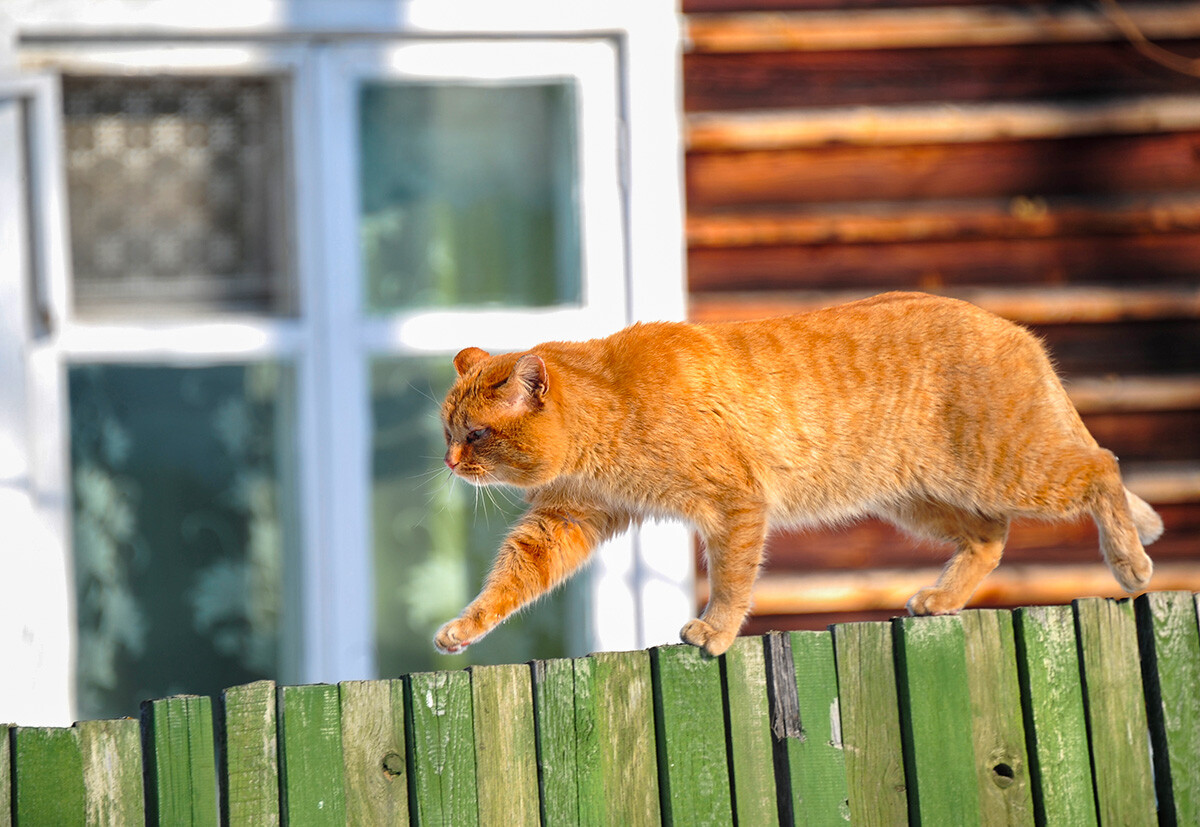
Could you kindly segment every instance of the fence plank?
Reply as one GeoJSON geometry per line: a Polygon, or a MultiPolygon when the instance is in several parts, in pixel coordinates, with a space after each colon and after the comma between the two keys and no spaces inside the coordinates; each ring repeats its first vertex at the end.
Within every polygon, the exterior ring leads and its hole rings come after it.
{"type": "Polygon", "coordinates": [[[1153,751],[1155,775],[1161,824],[1200,824],[1200,695],[1195,691],[1200,685],[1200,630],[1197,617],[1196,596],[1187,592],[1160,592],[1144,594],[1135,601],[1153,751]]]}
{"type": "Polygon", "coordinates": [[[1141,678],[1137,637],[1132,602],[1093,598],[1073,601],[1081,655],[1083,684],[1099,816],[1101,824],[1119,824],[1129,827],[1157,824],[1154,787],[1147,738],[1148,727],[1141,678]]]}
{"type": "Polygon", "coordinates": [[[974,824],[980,820],[978,785],[975,770],[970,693],[968,681],[963,626],[958,616],[896,618],[897,677],[906,774],[909,785],[909,812],[911,820],[933,824],[974,824]]]}
{"type": "Polygon", "coordinates": [[[404,696],[403,682],[399,680],[342,682],[339,686],[343,763],[345,782],[346,824],[353,825],[407,824],[409,819],[404,696]]]}
{"type": "Polygon", "coordinates": [[[832,635],[828,632],[791,632],[790,641],[802,732],[802,738],[786,738],[791,780],[795,824],[832,824],[849,820],[850,815],[846,782],[845,756],[842,740],[840,706],[832,635]]]}
{"type": "Polygon", "coordinates": [[[599,718],[596,695],[596,661],[594,656],[574,659],[574,686],[576,757],[576,772],[578,795],[579,823],[589,825],[603,825],[607,816],[604,757],[600,740],[599,718]]]}
{"type": "MultiPolygon", "coordinates": [[[[588,802],[588,807],[599,806],[599,822],[615,827],[631,824],[653,824],[661,821],[661,814],[650,658],[646,651],[599,653],[591,656],[591,697],[595,718],[595,741],[603,792],[599,797],[588,802]]],[[[587,822],[594,819],[594,810],[584,815],[587,822]]]]}
{"type": "Polygon", "coordinates": [[[406,680],[406,700],[409,718],[408,734],[411,740],[409,765],[412,815],[415,824],[438,824],[469,825],[478,823],[472,697],[469,674],[461,672],[412,673],[406,680]]]}
{"type": "Polygon", "coordinates": [[[13,728],[6,725],[0,725],[0,827],[11,827],[12,822],[13,804],[12,796],[13,786],[13,780],[11,763],[13,728]]]}
{"type": "Polygon", "coordinates": [[[145,822],[141,728],[136,719],[125,718],[113,720],[88,721],[77,724],[82,762],[82,768],[85,792],[85,811],[87,825],[110,825],[116,827],[145,822]]]}
{"type": "Polygon", "coordinates": [[[1089,756],[1089,745],[1073,612],[1070,606],[1041,606],[1016,609],[1014,613],[1014,627],[1029,751],[1030,775],[1037,824],[1068,824],[1089,827],[1096,825],[1095,796],[1089,756]]]}
{"type": "Polygon", "coordinates": [[[773,753],[767,671],[763,637],[738,637],[723,658],[725,699],[729,731],[729,753],[735,814],[738,824],[770,826],[779,823],[773,753]]]}
{"type": "Polygon", "coordinates": [[[573,660],[558,659],[532,662],[532,686],[534,702],[534,717],[537,748],[541,821],[547,825],[571,825],[579,821],[579,792],[578,785],[575,686],[575,669],[573,660]]]}
{"type": "Polygon", "coordinates": [[[669,823],[692,824],[731,824],[733,819],[725,739],[725,731],[719,660],[703,654],[699,648],[686,645],[659,646],[651,650],[659,776],[664,810],[663,819],[669,823]]]}
{"type": "Polygon", "coordinates": [[[479,819],[482,825],[535,825],[541,822],[537,774],[537,756],[533,717],[531,676],[527,665],[473,666],[470,671],[472,695],[479,819]]]}
{"type": "Polygon", "coordinates": [[[907,786],[903,756],[893,646],[893,629],[888,623],[850,623],[834,625],[833,630],[850,814],[854,824],[903,824],[907,822],[907,786]]]}
{"type": "Polygon", "coordinates": [[[209,697],[182,695],[170,698],[148,701],[141,706],[145,757],[151,781],[146,792],[147,819],[151,824],[174,825],[209,825],[218,823],[218,795],[212,705],[209,697]]]}
{"type": "Polygon", "coordinates": [[[221,802],[223,818],[231,825],[252,827],[278,825],[280,821],[279,804],[279,769],[277,739],[276,684],[265,680],[224,690],[222,694],[221,770],[224,780],[221,802]]]}
{"type": "Polygon", "coordinates": [[[278,705],[280,784],[282,795],[283,819],[288,823],[343,825],[346,821],[343,755],[342,751],[339,688],[335,685],[312,685],[283,687],[277,692],[278,705]]]}
{"type": "Polygon", "coordinates": [[[970,610],[960,614],[965,637],[969,687],[974,724],[973,733],[975,760],[979,788],[982,825],[1023,825],[1033,823],[1034,816],[1020,688],[1018,677],[1012,615],[1009,611],[987,610],[970,610]]]}
{"type": "Polygon", "coordinates": [[[13,795],[15,807],[13,821],[17,824],[52,825],[63,827],[86,824],[85,792],[82,761],[78,731],[74,728],[38,728],[16,727],[12,736],[12,770],[15,780],[13,795]]]}

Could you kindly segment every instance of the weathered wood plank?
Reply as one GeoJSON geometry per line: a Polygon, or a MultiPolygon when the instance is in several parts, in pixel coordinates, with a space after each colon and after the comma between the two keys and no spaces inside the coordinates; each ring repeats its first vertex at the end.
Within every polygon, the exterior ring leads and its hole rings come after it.
{"type": "Polygon", "coordinates": [[[842,741],[841,715],[832,635],[828,632],[791,632],[790,641],[802,733],[800,738],[785,738],[791,779],[793,816],[795,824],[828,825],[850,820],[844,749],[842,741]]]}
{"type": "Polygon", "coordinates": [[[13,822],[18,825],[28,824],[67,827],[86,824],[86,796],[78,729],[72,728],[15,727],[12,734],[13,810],[13,822]]]}
{"type": "Polygon", "coordinates": [[[654,713],[654,701],[649,652],[643,651],[614,653],[599,653],[591,656],[591,700],[594,707],[596,739],[603,790],[602,800],[588,802],[588,806],[598,803],[603,808],[598,821],[613,827],[630,824],[653,824],[661,821],[661,813],[654,713]]]}
{"type": "Polygon", "coordinates": [[[276,684],[272,681],[265,680],[226,689],[222,694],[221,767],[223,779],[221,803],[223,819],[230,825],[252,827],[269,827],[280,823],[279,802],[279,768],[277,738],[276,684]]]}
{"type": "Polygon", "coordinates": [[[403,681],[393,680],[342,682],[339,686],[342,752],[345,781],[346,824],[366,827],[387,824],[407,824],[409,820],[406,722],[403,681]]]}
{"type": "Polygon", "coordinates": [[[768,826],[779,824],[769,697],[767,692],[768,680],[763,638],[743,636],[736,639],[724,656],[723,666],[726,711],[729,729],[729,758],[737,823],[768,826]]]}
{"type": "Polygon", "coordinates": [[[579,824],[602,825],[613,823],[609,818],[606,782],[605,752],[601,743],[601,720],[597,695],[597,663],[595,657],[574,659],[574,679],[576,774],[578,788],[579,824]]]}
{"type": "Polygon", "coordinates": [[[896,667],[905,763],[909,794],[909,814],[912,821],[933,824],[975,824],[981,820],[978,783],[975,765],[970,694],[962,621],[958,616],[900,618],[893,621],[896,632],[896,667]]]}
{"type": "Polygon", "coordinates": [[[719,660],[706,655],[698,648],[685,645],[655,647],[651,650],[659,779],[662,786],[663,818],[669,823],[692,824],[731,824],[733,819],[726,751],[723,706],[719,660]]]}
{"type": "Polygon", "coordinates": [[[12,796],[13,786],[11,761],[13,728],[4,724],[0,729],[0,827],[11,827],[12,822],[13,804],[12,796]]]}
{"type": "Polygon", "coordinates": [[[1013,614],[1019,671],[1028,739],[1031,785],[1038,824],[1096,825],[1096,817],[1086,718],[1073,612],[1067,605],[1018,608],[1013,614]]]}
{"type": "Polygon", "coordinates": [[[540,819],[536,737],[534,725],[532,688],[529,666],[520,665],[475,666],[470,669],[471,680],[479,822],[484,827],[511,825],[537,825],[540,819]]]}
{"type": "Polygon", "coordinates": [[[416,824],[437,824],[470,825],[478,823],[478,817],[471,679],[465,671],[411,674],[405,680],[410,746],[410,815],[416,824]]]}
{"type": "Polygon", "coordinates": [[[573,825],[580,821],[575,695],[575,662],[568,659],[536,661],[532,664],[532,680],[538,759],[541,821],[546,825],[573,825]]]}
{"type": "Polygon", "coordinates": [[[88,721],[77,724],[84,782],[86,823],[90,826],[122,827],[145,822],[141,728],[137,719],[123,718],[112,720],[88,721]]]}
{"type": "Polygon", "coordinates": [[[172,825],[209,825],[218,823],[219,809],[212,705],[210,697],[182,695],[170,698],[148,701],[142,705],[142,722],[149,782],[146,792],[147,819],[151,824],[172,825]]]}
{"type": "Polygon", "coordinates": [[[975,762],[979,788],[982,825],[1024,825],[1034,823],[1034,812],[1016,656],[1012,614],[1008,611],[988,610],[971,610],[960,614],[964,632],[973,723],[975,762]]]}
{"type": "Polygon", "coordinates": [[[283,686],[278,692],[278,702],[280,782],[284,822],[320,825],[343,825],[346,821],[343,753],[341,735],[339,688],[335,685],[283,686]]]}
{"type": "Polygon", "coordinates": [[[1132,601],[1088,598],[1073,602],[1082,666],[1082,677],[1100,824],[1119,824],[1127,826],[1157,824],[1154,783],[1148,744],[1148,729],[1132,601]]]}
{"type": "Polygon", "coordinates": [[[856,824],[905,824],[908,819],[907,788],[897,691],[892,627],[886,623],[850,623],[836,625],[833,629],[840,708],[851,821],[856,824]]]}
{"type": "Polygon", "coordinates": [[[1140,596],[1135,602],[1152,745],[1160,824],[1200,824],[1200,695],[1196,691],[1200,684],[1200,629],[1198,625],[1196,595],[1186,592],[1155,592],[1140,596]]]}

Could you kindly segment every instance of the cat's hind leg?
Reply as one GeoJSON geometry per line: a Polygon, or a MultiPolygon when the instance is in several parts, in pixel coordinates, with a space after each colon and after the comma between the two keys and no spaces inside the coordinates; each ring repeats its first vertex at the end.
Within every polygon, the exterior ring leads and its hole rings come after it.
{"type": "Polygon", "coordinates": [[[887,516],[899,525],[917,534],[953,542],[957,548],[944,568],[935,585],[921,589],[906,604],[912,615],[954,614],[965,605],[982,581],[999,564],[1007,537],[1008,520],[1001,518],[990,517],[941,503],[927,501],[912,504],[887,516]]]}
{"type": "Polygon", "coordinates": [[[703,532],[708,560],[710,591],[709,601],[701,617],[688,622],[681,630],[681,639],[685,642],[703,648],[709,655],[717,656],[725,652],[735,639],[750,609],[752,591],[762,558],[767,529],[765,515],[761,508],[748,507],[740,510],[731,508],[718,529],[703,532]]]}
{"type": "Polygon", "coordinates": [[[1145,501],[1128,491],[1121,481],[1115,459],[1106,451],[1098,451],[1104,456],[1097,461],[1087,505],[1098,527],[1101,552],[1114,577],[1125,591],[1132,593],[1142,590],[1150,581],[1153,571],[1153,564],[1142,545],[1155,541],[1163,531],[1162,520],[1145,501]]]}

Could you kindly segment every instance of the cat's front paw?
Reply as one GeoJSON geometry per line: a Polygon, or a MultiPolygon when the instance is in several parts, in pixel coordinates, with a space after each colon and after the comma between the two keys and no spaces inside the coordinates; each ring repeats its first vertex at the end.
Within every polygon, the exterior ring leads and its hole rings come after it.
{"type": "Polygon", "coordinates": [[[732,643],[736,636],[736,632],[718,630],[704,620],[693,619],[684,626],[680,633],[681,638],[684,642],[701,648],[710,655],[715,657],[724,653],[732,643]]]}
{"type": "Polygon", "coordinates": [[[907,609],[911,615],[918,616],[955,614],[962,608],[962,603],[943,589],[936,587],[928,587],[920,590],[910,598],[907,604],[907,609]]]}
{"type": "Polygon", "coordinates": [[[443,654],[460,654],[475,641],[476,636],[469,633],[465,622],[460,618],[451,621],[442,626],[435,636],[433,641],[436,649],[443,654]]]}

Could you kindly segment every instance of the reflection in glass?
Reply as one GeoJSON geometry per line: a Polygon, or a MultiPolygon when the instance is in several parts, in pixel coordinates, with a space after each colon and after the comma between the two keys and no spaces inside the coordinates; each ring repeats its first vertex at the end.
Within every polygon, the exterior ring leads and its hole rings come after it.
{"type": "Polygon", "coordinates": [[[535,607],[513,618],[461,656],[441,656],[432,648],[432,637],[441,624],[456,616],[477,592],[509,525],[524,511],[524,503],[515,489],[480,489],[451,477],[442,462],[445,446],[438,414],[440,399],[453,380],[454,371],[449,357],[377,359],[371,367],[373,427],[373,528],[377,655],[379,675],[387,677],[417,671],[459,667],[468,663],[518,663],[532,659],[585,654],[577,649],[583,645],[584,578],[578,577],[535,607]]]}
{"type": "Polygon", "coordinates": [[[367,309],[374,312],[454,306],[506,306],[537,307],[580,303],[582,295],[575,126],[575,90],[572,82],[565,81],[499,85],[375,82],[363,84],[360,95],[360,141],[361,237],[366,283],[367,309]]]}
{"type": "Polygon", "coordinates": [[[136,715],[141,700],[181,693],[216,694],[226,687],[262,678],[285,678],[289,653],[284,650],[285,584],[296,540],[292,516],[294,429],[291,419],[292,367],[266,363],[202,368],[102,365],[76,366],[69,370],[74,556],[77,597],[79,710],[84,719],[136,715]]]}

